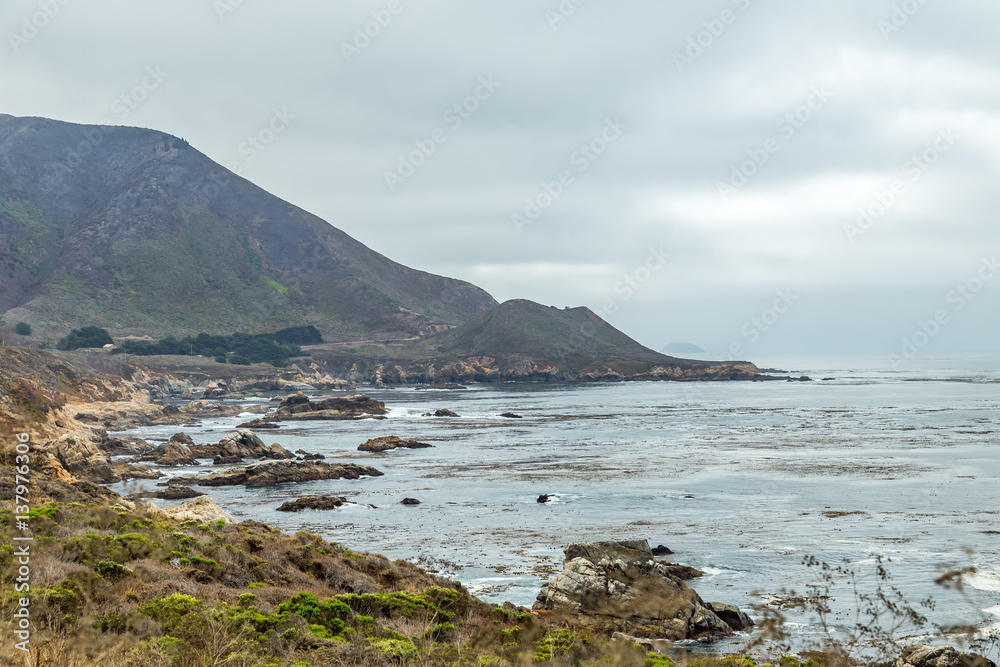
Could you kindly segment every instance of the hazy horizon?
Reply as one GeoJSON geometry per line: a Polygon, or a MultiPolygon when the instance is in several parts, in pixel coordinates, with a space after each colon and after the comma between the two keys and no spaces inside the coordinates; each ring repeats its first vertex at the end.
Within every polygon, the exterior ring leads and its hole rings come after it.
{"type": "Polygon", "coordinates": [[[1000,295],[993,152],[1000,140],[1000,89],[992,27],[1000,9],[984,2],[818,2],[727,0],[690,7],[644,1],[618,5],[578,0],[494,4],[390,0],[335,7],[312,1],[270,6],[234,0],[187,6],[14,0],[0,8],[7,43],[0,67],[6,86],[0,113],[147,127],[172,133],[272,193],[319,216],[381,253],[410,267],[471,281],[501,300],[522,297],[557,307],[587,305],[638,341],[658,351],[671,342],[692,342],[712,354],[752,360],[790,354],[865,354],[907,356],[1000,351],[995,333],[1000,295]]]}

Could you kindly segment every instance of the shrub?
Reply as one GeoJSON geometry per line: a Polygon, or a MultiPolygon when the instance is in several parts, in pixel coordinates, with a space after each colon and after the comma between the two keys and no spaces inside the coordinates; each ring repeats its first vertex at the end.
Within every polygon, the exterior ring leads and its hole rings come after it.
{"type": "Polygon", "coordinates": [[[100,560],[95,564],[94,569],[97,573],[106,578],[111,579],[119,579],[134,574],[131,569],[114,561],[100,560]]]}
{"type": "Polygon", "coordinates": [[[22,321],[17,323],[14,328],[16,333],[21,336],[31,336],[33,332],[31,326],[25,322],[22,321]]]}

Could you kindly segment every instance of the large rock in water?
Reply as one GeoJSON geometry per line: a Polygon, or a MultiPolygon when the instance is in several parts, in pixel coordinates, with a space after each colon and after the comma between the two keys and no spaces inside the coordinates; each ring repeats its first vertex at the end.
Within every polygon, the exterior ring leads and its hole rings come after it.
{"type": "Polygon", "coordinates": [[[905,647],[896,662],[896,667],[996,667],[995,663],[981,655],[962,652],[948,646],[930,646],[912,645],[905,647]]]}
{"type": "Polygon", "coordinates": [[[434,446],[414,440],[405,440],[397,436],[387,436],[371,439],[367,441],[358,447],[358,451],[377,452],[384,452],[390,450],[401,448],[413,449],[430,448],[434,446]]]}
{"type": "Polygon", "coordinates": [[[334,397],[315,402],[310,401],[308,397],[301,393],[296,393],[285,398],[279,405],[278,409],[265,415],[264,420],[346,420],[385,415],[388,411],[383,403],[362,394],[340,397],[334,397]]]}
{"type": "Polygon", "coordinates": [[[724,616],[731,617],[734,609],[741,618],[734,628],[716,613],[684,582],[672,575],[668,566],[655,561],[647,540],[574,544],[565,547],[564,569],[542,588],[534,605],[535,609],[559,612],[577,622],[606,633],[620,632],[628,635],[677,641],[688,639],[728,635],[752,625],[752,621],[734,607],[725,607],[724,616]]]}
{"type": "Polygon", "coordinates": [[[380,476],[384,474],[375,468],[353,464],[331,464],[318,461],[299,461],[279,460],[277,461],[265,461],[241,467],[236,467],[203,476],[174,477],[167,483],[206,486],[220,486],[243,485],[250,487],[262,487],[285,483],[338,479],[358,479],[362,476],[380,476]]]}
{"type": "Polygon", "coordinates": [[[233,456],[241,458],[261,458],[267,454],[268,449],[263,442],[251,429],[240,429],[223,437],[219,443],[219,454],[223,456],[233,456]]]}

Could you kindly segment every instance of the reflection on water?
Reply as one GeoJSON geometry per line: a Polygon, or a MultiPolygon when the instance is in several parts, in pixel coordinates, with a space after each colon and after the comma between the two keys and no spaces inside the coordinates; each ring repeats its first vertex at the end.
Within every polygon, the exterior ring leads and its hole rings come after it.
{"type": "MultiPolygon", "coordinates": [[[[915,600],[932,594],[940,601],[932,618],[949,623],[976,618],[960,595],[937,589],[933,582],[941,565],[966,563],[966,548],[982,572],[967,589],[979,608],[996,615],[1000,590],[997,446],[1000,442],[1000,364],[997,359],[934,359],[893,371],[883,362],[788,360],[774,364],[818,379],[814,382],[474,386],[466,391],[396,389],[367,391],[392,409],[388,420],[298,423],[260,434],[266,442],[375,466],[386,473],[383,478],[316,482],[265,489],[219,488],[208,491],[237,518],[255,518],[286,530],[307,529],[349,546],[415,561],[459,580],[484,599],[530,605],[542,583],[561,567],[561,545],[577,541],[642,538],[671,547],[677,560],[707,570],[708,576],[693,583],[704,599],[747,605],[783,599],[782,589],[802,589],[816,578],[801,562],[808,554],[870,572],[875,554],[889,556],[895,584],[915,600]],[[333,511],[284,514],[274,511],[284,500],[310,494],[340,494],[357,503],[333,511]],[[356,449],[367,438],[393,434],[432,443],[435,448],[367,454],[356,449]],[[437,407],[453,409],[461,418],[422,417],[437,407]],[[403,497],[420,498],[420,506],[400,506],[403,497]],[[548,504],[535,502],[542,492],[553,496],[548,504]],[[520,413],[524,419],[500,418],[502,412],[520,413]]],[[[245,416],[183,428],[198,442],[216,442],[245,416]]],[[[148,427],[129,434],[153,440],[168,438],[179,427],[148,427]]],[[[792,616],[794,632],[806,638],[816,631],[807,619],[792,616]]],[[[847,622],[845,598],[838,595],[835,620],[847,622]]],[[[207,467],[169,470],[186,475],[207,467]]]]}

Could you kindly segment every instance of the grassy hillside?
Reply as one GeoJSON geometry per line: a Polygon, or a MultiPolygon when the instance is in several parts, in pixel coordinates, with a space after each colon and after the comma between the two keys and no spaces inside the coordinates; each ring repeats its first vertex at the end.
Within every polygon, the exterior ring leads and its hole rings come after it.
{"type": "Polygon", "coordinates": [[[83,126],[41,119],[0,115],[0,308],[8,322],[26,321],[45,339],[87,325],[103,326],[115,334],[181,335],[201,332],[262,331],[313,323],[331,340],[365,338],[373,334],[411,336],[444,325],[459,325],[497,304],[488,294],[470,284],[410,269],[383,257],[327,223],[239,178],[175,137],[139,128],[83,126]],[[90,149],[79,161],[68,161],[66,156],[84,142],[90,149]]]}

